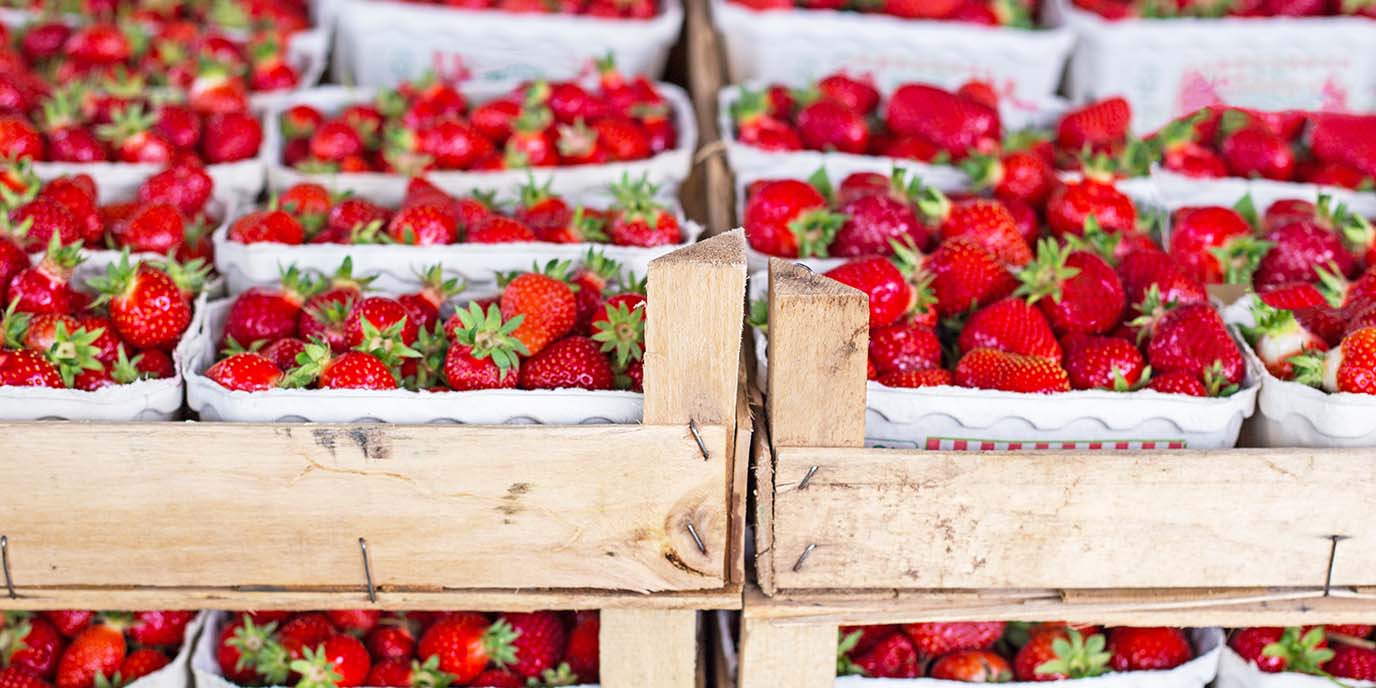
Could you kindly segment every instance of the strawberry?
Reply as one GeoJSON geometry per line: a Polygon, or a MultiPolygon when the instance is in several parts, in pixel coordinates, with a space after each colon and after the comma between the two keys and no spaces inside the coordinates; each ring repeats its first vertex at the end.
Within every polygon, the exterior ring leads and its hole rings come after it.
{"type": "Polygon", "coordinates": [[[565,279],[569,271],[569,264],[552,261],[544,269],[520,274],[508,281],[499,300],[502,317],[509,320],[519,316],[526,316],[512,335],[524,344],[532,356],[536,355],[550,343],[571,331],[576,321],[577,305],[573,290],[565,279]]]}
{"type": "Polygon", "coordinates": [[[1155,304],[1174,303],[1179,305],[1207,302],[1208,298],[1204,285],[1185,272],[1183,268],[1166,253],[1156,248],[1146,248],[1132,251],[1121,259],[1117,268],[1128,303],[1136,305],[1146,302],[1148,291],[1156,290],[1155,304]]]}
{"type": "Polygon", "coordinates": [[[1011,294],[1017,287],[1017,281],[995,256],[978,244],[963,238],[944,242],[925,260],[924,267],[933,277],[932,286],[937,297],[937,311],[944,318],[995,301],[1011,294]]]}
{"type": "Polygon", "coordinates": [[[119,670],[126,656],[127,648],[123,634],[108,625],[94,625],[75,636],[59,662],[55,684],[59,688],[92,688],[98,683],[112,678],[119,670]]]}
{"type": "Polygon", "coordinates": [[[52,688],[51,684],[21,667],[15,666],[11,666],[0,669],[0,688],[52,688]]]}
{"type": "Polygon", "coordinates": [[[1255,326],[1242,329],[1258,356],[1271,374],[1283,380],[1292,379],[1295,372],[1289,359],[1308,351],[1324,352],[1329,349],[1327,342],[1301,325],[1291,310],[1277,308],[1267,304],[1259,297],[1254,296],[1252,310],[1255,326]]]}
{"type": "Polygon", "coordinates": [[[764,183],[752,194],[747,202],[743,224],[751,247],[760,252],[780,257],[826,257],[832,240],[844,221],[843,217],[828,211],[826,200],[816,188],[806,182],[795,180],[780,180],[764,183]]]}
{"type": "Polygon", "coordinates": [[[475,226],[470,229],[467,239],[471,243],[502,243],[536,241],[538,237],[527,225],[515,219],[500,215],[493,214],[483,219],[475,226]]]}
{"type": "Polygon", "coordinates": [[[1002,637],[1006,624],[1002,622],[935,622],[904,625],[903,630],[912,640],[917,650],[925,656],[934,657],[962,650],[976,650],[989,649],[1002,637]]]}
{"type": "Polygon", "coordinates": [[[251,351],[232,355],[214,364],[205,372],[205,376],[231,391],[241,391],[250,392],[267,390],[279,386],[284,376],[283,369],[266,356],[251,351]]]}
{"type": "Polygon", "coordinates": [[[942,656],[930,667],[930,678],[971,683],[1003,683],[1012,681],[1013,675],[1012,668],[1004,658],[996,653],[986,650],[963,650],[942,656]]]}
{"type": "Polygon", "coordinates": [[[20,160],[24,159],[39,160],[44,159],[44,142],[38,132],[26,119],[12,115],[0,116],[0,158],[11,160],[20,160]]]}
{"type": "Polygon", "coordinates": [[[963,238],[978,243],[1007,265],[1015,267],[1026,265],[1032,258],[1031,250],[1019,231],[1011,214],[1001,202],[990,199],[970,199],[951,203],[939,192],[933,189],[925,189],[919,205],[927,215],[929,221],[940,224],[940,231],[943,239],[963,238]]]}
{"type": "Polygon", "coordinates": [[[53,624],[62,636],[69,639],[73,638],[90,626],[95,617],[95,612],[87,610],[54,610],[41,612],[42,616],[53,624]]]}
{"type": "Polygon", "coordinates": [[[577,611],[574,616],[574,621],[568,635],[568,640],[563,659],[581,683],[596,683],[599,677],[600,657],[599,652],[600,616],[597,611],[577,611]]]}
{"type": "Polygon", "coordinates": [[[997,148],[1001,135],[999,112],[988,106],[962,98],[942,89],[922,84],[904,84],[891,93],[885,113],[885,121],[890,131],[898,135],[919,136],[929,141],[955,159],[963,159],[969,152],[987,152],[997,148]]]}
{"type": "Polygon", "coordinates": [[[546,671],[555,669],[564,651],[567,640],[567,634],[562,621],[556,613],[544,611],[521,613],[507,613],[500,616],[498,620],[507,622],[517,634],[511,643],[517,659],[505,668],[520,676],[530,678],[538,677],[546,671]]]}
{"type": "MultiPolygon", "coordinates": [[[[422,686],[447,686],[453,681],[453,677],[438,670],[438,657],[432,656],[425,662],[403,659],[381,659],[372,665],[364,684],[370,686],[393,686],[397,688],[412,688],[422,686]]],[[[469,685],[482,685],[476,682],[469,685]]]]}
{"type": "Polygon", "coordinates": [[[828,277],[866,293],[869,302],[870,328],[875,329],[895,323],[904,315],[912,311],[916,303],[913,289],[906,281],[902,272],[889,259],[882,257],[853,260],[824,273],[828,277]]]}
{"type": "Polygon", "coordinates": [[[175,148],[186,150],[194,150],[201,137],[201,122],[198,114],[190,108],[184,106],[171,104],[161,104],[156,111],[156,119],[153,126],[154,131],[175,148]]]}
{"type": "Polygon", "coordinates": [[[285,652],[272,636],[277,627],[277,622],[255,621],[249,614],[235,614],[232,621],[221,628],[216,645],[216,661],[225,678],[241,685],[251,685],[266,679],[273,683],[284,682],[287,677],[285,660],[278,656],[285,652]]]}
{"type": "Polygon", "coordinates": [[[515,660],[514,652],[511,644],[515,634],[509,624],[499,621],[489,624],[484,616],[473,613],[461,613],[448,616],[436,622],[425,632],[420,641],[417,656],[427,661],[433,657],[438,657],[438,669],[453,676],[456,683],[461,684],[468,683],[481,674],[490,661],[500,667],[512,664],[515,660]]]}
{"type": "Polygon", "coordinates": [[[118,231],[114,237],[120,246],[134,252],[156,253],[165,255],[175,250],[182,243],[185,233],[185,220],[175,206],[164,203],[153,203],[140,206],[126,222],[118,225],[118,231]]]}
{"type": "MultiPolygon", "coordinates": [[[[1239,210],[1218,206],[1180,208],[1173,213],[1169,249],[1170,256],[1194,279],[1209,284],[1225,283],[1236,284],[1248,284],[1257,266],[1273,243],[1254,237],[1252,226],[1239,210]]],[[[1243,199],[1236,208],[1251,209],[1250,197],[1243,199]]]]}
{"type": "Polygon", "coordinates": [[[903,242],[910,239],[918,249],[930,247],[933,238],[929,229],[924,225],[906,202],[885,194],[869,194],[849,200],[840,207],[840,212],[846,219],[835,235],[829,254],[837,256],[887,255],[892,252],[891,241],[903,242]]]}
{"type": "Polygon", "coordinates": [[[413,205],[402,209],[393,216],[386,231],[393,242],[404,244],[419,245],[453,244],[458,240],[458,226],[456,218],[444,212],[440,207],[432,205],[413,205]]]}
{"type": "Polygon", "coordinates": [[[1323,665],[1323,669],[1332,676],[1367,681],[1376,681],[1376,649],[1369,647],[1349,645],[1339,645],[1334,650],[1334,656],[1323,665]]]}
{"type": "Polygon", "coordinates": [[[802,142],[800,136],[788,123],[770,114],[770,107],[765,94],[757,91],[744,90],[731,106],[731,116],[736,125],[736,137],[742,143],[765,150],[776,151],[789,151],[802,149],[802,142]]]}
{"type": "Polygon", "coordinates": [[[889,387],[910,388],[915,388],[931,386],[948,386],[954,384],[952,372],[943,368],[932,368],[928,369],[892,372],[876,377],[879,383],[889,387]]]}
{"type": "Polygon", "coordinates": [[[1079,630],[1071,628],[1048,628],[1033,632],[1027,643],[1019,650],[1014,659],[1014,670],[1017,681],[1057,681],[1065,679],[1093,677],[1105,673],[1111,657],[1105,650],[1106,642],[1104,636],[1097,633],[1084,637],[1079,630]]]}
{"type": "Polygon", "coordinates": [[[934,330],[926,325],[914,325],[901,323],[873,329],[870,334],[869,357],[880,375],[897,372],[935,368],[941,365],[941,345],[934,330]]]}
{"type": "Polygon", "coordinates": [[[379,296],[368,296],[355,301],[345,324],[346,341],[349,346],[374,353],[396,351],[399,355],[406,356],[404,348],[416,342],[420,325],[408,309],[395,299],[379,296]]]}
{"type": "Polygon", "coordinates": [[[637,181],[632,181],[628,175],[623,175],[622,180],[610,187],[615,201],[610,210],[611,218],[606,231],[614,245],[652,247],[679,243],[683,238],[678,219],[662,204],[654,200],[659,188],[648,181],[648,176],[643,176],[637,181]]]}
{"type": "Polygon", "coordinates": [[[320,126],[324,123],[324,115],[314,107],[304,104],[297,104],[286,109],[279,118],[279,125],[284,137],[292,139],[308,138],[320,126]]]}
{"type": "Polygon", "coordinates": [[[127,61],[133,52],[129,40],[120,28],[108,23],[96,23],[73,31],[66,41],[63,48],[64,52],[80,64],[89,65],[111,65],[127,61]]]}
{"type": "Polygon", "coordinates": [[[407,660],[414,655],[415,635],[410,623],[404,617],[392,616],[381,620],[365,637],[365,643],[371,656],[380,661],[391,660],[407,660]]]}
{"type": "MultiPolygon", "coordinates": [[[[1239,177],[1257,177],[1274,180],[1287,181],[1295,176],[1295,156],[1287,141],[1263,126],[1242,124],[1240,129],[1225,133],[1219,148],[1222,157],[1231,175],[1239,177]]],[[[1239,111],[1231,110],[1224,115],[1223,130],[1228,131],[1228,116],[1239,111]]]]}
{"type": "Polygon", "coordinates": [[[598,119],[592,123],[592,127],[596,132],[598,145],[612,161],[631,161],[644,159],[651,156],[652,150],[648,132],[637,120],[627,117],[612,116],[598,119]]]}
{"type": "Polygon", "coordinates": [[[1266,233],[1263,238],[1272,245],[1258,264],[1252,282],[1258,289],[1294,281],[1314,281],[1321,278],[1317,268],[1325,266],[1331,268],[1330,272],[1347,278],[1358,273],[1359,264],[1345,248],[1339,235],[1312,221],[1302,221],[1288,224],[1266,233]]]}
{"type": "Polygon", "coordinates": [[[71,244],[82,240],[85,232],[83,225],[69,210],[66,206],[50,198],[38,197],[13,209],[9,214],[9,223],[13,226],[24,228],[25,248],[31,252],[43,250],[54,236],[64,244],[71,244]]]}
{"type": "Polygon", "coordinates": [[[42,354],[31,350],[22,349],[20,350],[0,350],[0,386],[22,386],[62,388],[66,385],[57,367],[42,354]]]}
{"type": "Polygon", "coordinates": [[[97,127],[97,134],[113,146],[118,160],[127,163],[152,163],[167,164],[175,158],[175,147],[164,137],[152,129],[157,117],[154,113],[146,112],[142,105],[136,104],[115,110],[111,123],[97,127]]]}
{"type": "Polygon", "coordinates": [[[338,119],[325,122],[318,126],[310,137],[310,156],[317,160],[339,162],[364,152],[364,142],[357,130],[344,121],[338,119]]]}
{"type": "Polygon", "coordinates": [[[169,203],[176,207],[183,215],[190,217],[200,213],[210,198],[213,187],[213,181],[203,168],[189,165],[176,165],[152,176],[141,184],[138,191],[138,199],[142,204],[161,203],[169,203]]]}
{"type": "Polygon", "coordinates": [[[1376,394],[1376,328],[1369,327],[1356,330],[1344,336],[1339,346],[1321,355],[1320,351],[1299,354],[1288,359],[1295,372],[1294,378],[1297,382],[1332,392],[1342,392],[1376,394]]]}
{"type": "Polygon", "coordinates": [[[839,102],[823,98],[806,105],[798,114],[796,120],[800,139],[807,149],[862,154],[870,148],[870,131],[863,115],[839,102]]]}
{"type": "Polygon", "coordinates": [[[1125,144],[1129,131],[1132,113],[1130,105],[1123,97],[1113,97],[1086,105],[1064,114],[1057,125],[1056,143],[1059,148],[1076,153],[1086,150],[1093,152],[1115,151],[1125,144]]]}
{"type": "Polygon", "coordinates": [[[489,306],[485,312],[477,303],[471,303],[467,310],[461,309],[455,314],[460,324],[452,333],[453,343],[444,360],[444,376],[450,387],[457,391],[516,387],[519,378],[520,362],[518,355],[529,355],[526,346],[512,334],[523,322],[524,316],[519,315],[503,322],[499,306],[489,306]]]}
{"type": "Polygon", "coordinates": [[[1328,648],[1322,629],[1316,628],[1305,631],[1297,627],[1282,628],[1274,627],[1253,627],[1234,630],[1228,640],[1229,647],[1245,660],[1254,664],[1263,672],[1272,673],[1291,671],[1306,673],[1318,673],[1320,667],[1334,656],[1334,651],[1328,648]]]}
{"type": "Polygon", "coordinates": [[[253,288],[239,295],[231,306],[226,321],[224,336],[246,346],[258,341],[269,342],[296,335],[303,302],[320,289],[318,283],[302,274],[294,268],[290,268],[283,274],[279,288],[253,288]]]}
{"type": "Polygon", "coordinates": [[[1111,630],[1108,635],[1107,649],[1111,656],[1109,664],[1113,671],[1162,671],[1171,669],[1193,659],[1194,651],[1185,635],[1180,629],[1161,627],[1119,627],[1111,630]]]}
{"type": "Polygon", "coordinates": [[[1067,336],[1063,343],[1065,350],[1064,366],[1069,377],[1072,389],[1104,389],[1123,392],[1136,390],[1146,385],[1150,378],[1151,373],[1140,351],[1130,342],[1117,337],[1075,335],[1067,336]]]}
{"type": "Polygon", "coordinates": [[[1112,232],[1128,232],[1136,229],[1137,213],[1132,200],[1109,183],[1087,178],[1078,181],[1057,184],[1048,197],[1045,212],[1047,223],[1055,236],[1082,235],[1088,217],[1093,216],[1104,230],[1112,232]]]}
{"type": "Polygon", "coordinates": [[[1127,302],[1118,276],[1104,259],[1092,252],[1074,249],[1069,245],[1058,247],[1053,239],[1045,239],[1039,245],[1036,259],[1017,275],[1022,284],[1015,293],[1026,296],[1029,303],[1036,304],[1046,316],[1053,330],[1059,333],[1101,334],[1112,330],[1120,321],[1127,302]]]}
{"type": "Polygon", "coordinates": [[[878,678],[915,678],[921,676],[921,668],[916,650],[906,634],[896,633],[887,637],[871,649],[850,659],[843,668],[843,672],[878,678]]]}
{"type": "Polygon", "coordinates": [[[192,314],[191,306],[176,283],[167,273],[144,264],[132,266],[126,249],[118,264],[109,265],[105,276],[90,282],[103,294],[101,301],[109,304],[110,315],[117,331],[123,340],[138,348],[170,348],[178,342],[190,323],[192,314]]]}
{"type": "Polygon", "coordinates": [[[1190,304],[1171,309],[1154,322],[1148,323],[1146,333],[1151,337],[1147,348],[1148,360],[1153,370],[1162,373],[1179,371],[1191,374],[1201,379],[1214,377],[1225,395],[1232,392],[1228,390],[1242,383],[1245,367],[1241,354],[1218,313],[1208,304],[1190,304]]]}
{"type": "Polygon", "coordinates": [[[14,312],[11,306],[0,323],[6,331],[6,338],[13,339],[11,328],[22,330],[22,343],[25,348],[44,355],[57,369],[65,386],[73,387],[75,377],[87,371],[103,370],[103,366],[96,358],[98,350],[93,343],[104,333],[84,330],[74,317],[47,313],[34,315],[14,312]]]}
{"type": "Polygon", "coordinates": [[[397,375],[390,366],[375,354],[363,351],[348,351],[333,357],[328,346],[321,343],[308,344],[303,354],[308,360],[289,375],[289,380],[309,379],[314,378],[317,386],[322,389],[347,389],[392,390],[398,387],[397,375]]]}
{"type": "Polygon", "coordinates": [[[417,137],[416,146],[420,152],[426,156],[440,169],[462,170],[472,168],[477,162],[495,154],[495,149],[491,142],[468,122],[452,118],[441,120],[428,127],[422,128],[417,137]]]}
{"type": "Polygon", "coordinates": [[[329,209],[325,223],[325,229],[311,240],[319,242],[323,236],[330,236],[335,243],[348,243],[350,236],[367,226],[376,223],[379,227],[389,221],[389,211],[367,200],[356,198],[347,198],[341,200],[329,209]]]}
{"type": "Polygon", "coordinates": [[[256,118],[246,112],[237,111],[212,114],[205,122],[205,131],[201,141],[201,154],[207,164],[223,163],[249,159],[257,156],[263,137],[261,126],[256,118]]]}
{"type": "Polygon", "coordinates": [[[820,97],[840,103],[849,109],[862,115],[869,115],[879,105],[880,95],[871,78],[857,79],[842,73],[835,73],[816,81],[815,87],[820,97]]]}
{"type": "MultiPolygon", "coordinates": [[[[517,675],[504,669],[494,669],[485,670],[474,679],[469,685],[474,687],[499,688],[523,688],[528,685],[517,675]]],[[[562,685],[558,683],[551,683],[547,685],[562,685]]]]}
{"type": "MultiPolygon", "coordinates": [[[[14,275],[30,267],[30,259],[24,249],[0,232],[0,301],[8,302],[3,298],[14,275]]],[[[0,225],[3,225],[3,215],[0,215],[0,225]]]]}
{"type": "Polygon", "coordinates": [[[622,293],[609,298],[597,309],[589,324],[592,339],[600,344],[603,352],[611,355],[614,364],[618,370],[624,370],[630,363],[642,361],[644,355],[645,297],[637,293],[622,293]]]}
{"type": "Polygon", "coordinates": [[[79,244],[65,246],[61,244],[58,237],[54,235],[43,258],[38,264],[15,273],[10,279],[6,292],[12,308],[20,312],[35,313],[70,313],[76,311],[83,298],[69,284],[70,277],[78,264],[82,261],[79,244]]]}
{"type": "MultiPolygon", "coordinates": [[[[506,142],[503,155],[505,165],[510,168],[542,167],[556,165],[558,161],[557,144],[551,130],[552,116],[548,108],[538,103],[528,101],[523,104],[521,115],[513,121],[513,132],[506,142]]],[[[599,129],[599,142],[602,134],[599,129]]]]}
{"type": "Polygon", "coordinates": [[[118,673],[120,680],[130,682],[151,674],[170,664],[170,659],[160,650],[145,647],[134,651],[128,654],[122,663],[118,673]]]}
{"type": "Polygon", "coordinates": [[[1029,151],[1024,150],[1006,153],[1001,158],[985,155],[970,156],[962,166],[976,189],[991,189],[998,199],[1016,199],[1034,206],[1042,205],[1056,184],[1055,172],[1051,165],[1041,156],[1029,151]]]}
{"type": "Polygon", "coordinates": [[[94,194],[87,189],[86,182],[75,177],[61,177],[47,182],[39,192],[39,196],[59,203],[68,211],[77,222],[80,229],[80,237],[87,245],[96,245],[104,236],[104,227],[97,210],[94,194]]]}
{"type": "Polygon", "coordinates": [[[961,330],[958,340],[959,351],[963,354],[977,348],[990,348],[1023,355],[1037,356],[1060,361],[1062,350],[1043,312],[1020,298],[1011,297],[999,300],[972,313],[961,330]]]}
{"type": "Polygon", "coordinates": [[[15,616],[6,620],[4,626],[0,628],[0,655],[7,666],[26,669],[38,677],[46,680],[53,677],[64,645],[63,639],[51,622],[39,616],[15,616]]]}
{"type": "Polygon", "coordinates": [[[569,336],[555,341],[525,361],[520,370],[520,386],[524,389],[545,389],[578,388],[593,390],[604,390],[613,388],[614,377],[612,368],[597,342],[585,337],[569,336]]]}
{"type": "Polygon", "coordinates": [[[976,348],[962,356],[955,370],[954,381],[958,386],[1028,393],[1050,393],[1070,390],[1067,374],[1056,360],[1004,352],[993,349],[976,348]]]}
{"type": "Polygon", "coordinates": [[[298,245],[305,241],[305,230],[301,222],[290,214],[282,210],[262,210],[248,213],[231,223],[227,236],[230,240],[246,244],[263,243],[275,243],[291,245],[298,245]]]}

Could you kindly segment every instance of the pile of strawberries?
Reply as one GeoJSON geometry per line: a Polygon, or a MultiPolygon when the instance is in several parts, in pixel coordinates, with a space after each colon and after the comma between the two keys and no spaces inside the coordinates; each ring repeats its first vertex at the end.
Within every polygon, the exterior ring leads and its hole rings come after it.
{"type": "Polygon", "coordinates": [[[8,612],[0,617],[0,684],[9,688],[90,688],[123,686],[167,666],[183,643],[185,631],[197,614],[193,611],[150,611],[126,613],[66,610],[35,612],[8,612]]]}
{"type": "Polygon", "coordinates": [[[881,14],[907,19],[916,19],[958,21],[991,26],[1010,26],[1020,28],[1034,28],[1040,4],[1037,0],[1017,0],[1010,2],[991,0],[732,0],[737,3],[756,10],[783,10],[792,9],[849,11],[872,14],[881,14]]]}
{"type": "Polygon", "coordinates": [[[230,309],[221,339],[223,356],[205,375],[229,390],[256,392],[278,387],[287,388],[453,391],[505,388],[540,389],[579,388],[591,390],[642,389],[645,306],[643,284],[623,273],[620,265],[593,251],[580,267],[557,261],[531,271],[503,276],[500,296],[467,302],[446,319],[440,317],[460,288],[455,280],[446,280],[439,265],[428,270],[421,290],[394,298],[366,293],[369,279],[353,277],[349,261],[331,278],[318,280],[289,268],[279,288],[253,288],[237,297],[230,309]]]}
{"type": "Polygon", "coordinates": [[[301,688],[394,687],[398,688],[464,686],[499,688],[520,688],[597,683],[599,666],[599,613],[542,611],[491,615],[474,612],[383,612],[376,610],[341,610],[322,612],[237,612],[217,636],[216,657],[226,679],[243,686],[297,686],[301,688]]]}
{"type": "Polygon", "coordinates": [[[1292,672],[1311,674],[1324,677],[1376,681],[1376,642],[1372,639],[1373,625],[1325,625],[1313,627],[1256,627],[1235,629],[1230,635],[1228,645],[1241,657],[1267,673],[1292,672]]]}
{"type": "MultiPolygon", "coordinates": [[[[171,255],[184,262],[200,259],[205,264],[212,262],[211,230],[220,220],[208,214],[208,204],[213,192],[213,180],[201,167],[180,165],[152,175],[140,185],[133,200],[100,205],[97,185],[89,175],[79,174],[42,182],[23,161],[0,168],[0,207],[6,214],[0,216],[0,255],[43,252],[55,236],[63,246],[78,244],[91,249],[127,249],[132,252],[171,255]]],[[[8,273],[0,267],[0,279],[8,273]]],[[[5,293],[0,283],[0,297],[5,293]]]]}
{"type": "Polygon", "coordinates": [[[1046,237],[1034,221],[1029,235],[1003,200],[973,197],[954,199],[910,182],[897,170],[891,179],[874,173],[853,173],[832,190],[824,175],[814,175],[812,184],[798,180],[768,180],[753,186],[744,219],[750,245],[773,255],[861,255],[825,274],[868,294],[870,309],[870,378],[895,387],[950,385],[1019,392],[1059,392],[1073,389],[1152,390],[1198,396],[1228,395],[1244,381],[1245,360],[1218,313],[1210,306],[1204,286],[1136,226],[1135,208],[1109,185],[1088,179],[1060,184],[1051,195],[1077,198],[1064,213],[1052,213],[1046,237]],[[1081,214],[1080,225],[1070,224],[1071,212],[1081,214]]]}
{"type": "Polygon", "coordinates": [[[518,189],[514,201],[502,204],[492,192],[474,192],[461,198],[447,193],[422,178],[411,178],[400,206],[394,210],[348,194],[337,196],[315,183],[299,183],[277,195],[267,209],[249,213],[230,224],[228,239],[248,244],[269,242],[292,245],[307,243],[437,245],[463,243],[547,242],[560,244],[590,242],[626,246],[648,247],[678,244],[684,237],[677,215],[657,200],[658,188],[643,177],[635,181],[624,175],[621,181],[608,187],[614,202],[609,208],[596,208],[573,203],[532,179],[518,189]]]}
{"type": "Polygon", "coordinates": [[[436,0],[406,0],[406,1],[472,10],[493,10],[523,14],[554,14],[581,15],[605,19],[652,19],[660,13],[658,0],[436,0]]]}
{"type": "Polygon", "coordinates": [[[976,683],[1001,683],[1013,681],[1052,681],[1093,677],[1113,672],[1170,670],[1195,658],[1195,650],[1182,629],[1161,627],[1116,627],[1105,630],[1095,626],[1068,626],[1062,623],[947,622],[841,627],[838,651],[838,673],[881,678],[916,678],[926,676],[935,679],[976,683]]]}
{"type": "Polygon", "coordinates": [[[74,19],[78,17],[103,20],[130,19],[138,25],[158,25],[191,22],[223,32],[238,33],[275,31],[288,34],[307,29],[310,25],[308,5],[301,0],[228,0],[219,4],[185,3],[167,3],[156,0],[10,0],[5,6],[25,9],[48,15],[66,15],[74,19]]]}
{"type": "Polygon", "coordinates": [[[1183,17],[1211,18],[1228,17],[1301,17],[1350,15],[1376,17],[1376,7],[1364,2],[1328,2],[1324,0],[1243,0],[1239,2],[1212,0],[1074,0],[1075,6],[1110,20],[1135,19],[1139,18],[1160,19],[1183,17]]]}
{"type": "Polygon", "coordinates": [[[354,172],[383,171],[416,176],[430,170],[498,170],[516,168],[567,166],[641,160],[677,146],[673,108],[652,82],[643,77],[627,79],[608,60],[600,61],[598,85],[590,89],[575,81],[526,83],[499,98],[472,107],[458,89],[429,77],[381,92],[374,102],[349,106],[329,117],[309,105],[294,105],[279,116],[285,140],[282,163],[308,172],[354,172]]]}

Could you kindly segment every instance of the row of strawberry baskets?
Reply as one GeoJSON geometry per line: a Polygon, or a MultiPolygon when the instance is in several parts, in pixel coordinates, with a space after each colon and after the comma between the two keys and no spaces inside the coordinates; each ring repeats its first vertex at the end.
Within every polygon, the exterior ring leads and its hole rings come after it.
{"type": "MultiPolygon", "coordinates": [[[[5,617],[10,662],[0,673],[15,688],[92,688],[103,680],[141,688],[272,686],[324,687],[450,685],[502,688],[510,686],[596,686],[599,672],[599,614],[595,611],[541,611],[494,614],[470,612],[391,612],[361,609],[320,611],[193,612],[189,611],[102,612],[80,610],[17,612],[5,617]]],[[[1195,688],[1211,684],[1223,688],[1324,685],[1369,686],[1372,667],[1371,626],[1350,625],[1283,628],[1115,628],[1057,623],[966,622],[840,627],[837,652],[838,686],[951,686],[969,682],[1195,688]]],[[[729,631],[720,641],[731,650],[729,631]]]]}

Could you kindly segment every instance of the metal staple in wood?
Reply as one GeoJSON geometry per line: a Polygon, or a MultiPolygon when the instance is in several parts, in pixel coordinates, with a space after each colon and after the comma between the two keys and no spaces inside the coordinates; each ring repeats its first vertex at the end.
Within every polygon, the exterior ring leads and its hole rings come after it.
{"type": "Polygon", "coordinates": [[[812,465],[798,484],[796,490],[803,490],[807,488],[810,482],[810,481],[819,469],[819,465],[812,465]]]}
{"type": "Polygon", "coordinates": [[[702,437],[694,419],[690,418],[689,427],[690,431],[694,438],[699,448],[704,460],[709,460],[710,458],[709,452],[702,437]]]}
{"type": "Polygon", "coordinates": [[[1328,536],[1330,542],[1330,550],[1326,572],[1326,576],[1323,589],[1323,596],[1328,598],[1331,594],[1331,588],[1336,556],[1336,550],[1339,542],[1343,540],[1349,539],[1350,536],[1335,534],[1328,536]]]}
{"type": "Polygon", "coordinates": [[[8,551],[8,540],[7,535],[0,535],[0,565],[3,569],[3,574],[9,599],[17,599],[17,594],[14,587],[10,570],[8,551]]]}
{"type": "Polygon", "coordinates": [[[362,557],[366,583],[368,595],[370,603],[376,603],[376,593],[371,572],[369,557],[365,538],[359,536],[358,541],[362,557]]]}
{"type": "Polygon", "coordinates": [[[708,552],[704,542],[700,537],[693,523],[690,520],[687,524],[687,528],[701,554],[706,556],[708,552]]]}
{"type": "Polygon", "coordinates": [[[801,554],[791,569],[794,573],[799,572],[806,560],[817,546],[815,543],[813,544],[809,544],[801,554]]]}

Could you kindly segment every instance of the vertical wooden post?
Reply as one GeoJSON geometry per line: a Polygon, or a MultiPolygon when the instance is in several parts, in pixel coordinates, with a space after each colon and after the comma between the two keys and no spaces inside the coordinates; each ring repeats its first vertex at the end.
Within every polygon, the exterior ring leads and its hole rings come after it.
{"type": "Polygon", "coordinates": [[[643,609],[602,609],[600,621],[600,667],[601,685],[605,688],[695,688],[697,675],[698,643],[698,612],[689,610],[643,609]]]}
{"type": "Polygon", "coordinates": [[[754,618],[744,614],[742,622],[737,688],[830,688],[836,679],[837,628],[826,624],[781,624],[769,619],[754,618]]]}
{"type": "Polygon", "coordinates": [[[734,425],[738,395],[740,342],[743,318],[746,263],[743,232],[733,231],[697,243],[653,260],[649,266],[644,379],[645,402],[644,417],[645,424],[687,424],[691,419],[699,425],[734,425]]]}

